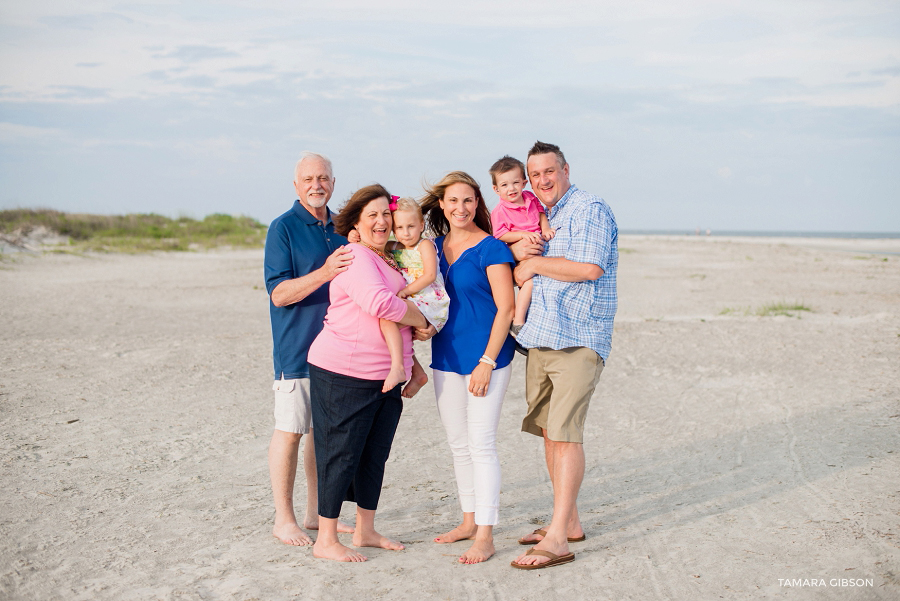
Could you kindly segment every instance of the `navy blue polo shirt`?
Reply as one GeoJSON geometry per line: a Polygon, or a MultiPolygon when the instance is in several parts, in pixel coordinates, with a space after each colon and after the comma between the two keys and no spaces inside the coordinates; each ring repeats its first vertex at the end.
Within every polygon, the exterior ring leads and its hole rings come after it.
{"type": "Polygon", "coordinates": [[[284,307],[276,307],[271,301],[271,295],[276,286],[283,281],[304,276],[321,267],[332,252],[347,242],[346,238],[335,233],[330,211],[325,224],[315,218],[299,201],[295,201],[291,209],[274,220],[269,227],[266,240],[264,266],[266,287],[270,297],[270,314],[273,338],[273,351],[275,379],[309,378],[307,356],[310,345],[322,329],[326,312],[329,305],[329,287],[327,283],[301,301],[284,307]]]}

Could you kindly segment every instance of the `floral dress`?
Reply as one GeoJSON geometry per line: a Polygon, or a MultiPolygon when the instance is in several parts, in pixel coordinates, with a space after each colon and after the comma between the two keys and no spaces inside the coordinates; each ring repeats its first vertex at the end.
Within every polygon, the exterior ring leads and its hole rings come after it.
{"type": "MultiPolygon", "coordinates": [[[[435,266],[436,277],[434,282],[422,290],[408,298],[416,305],[427,320],[439,331],[443,328],[448,318],[450,299],[445,289],[443,278],[439,269],[435,266]]],[[[424,275],[424,264],[422,256],[418,248],[421,241],[412,249],[399,249],[391,251],[400,268],[402,274],[408,285],[420,277],[424,275]]]]}

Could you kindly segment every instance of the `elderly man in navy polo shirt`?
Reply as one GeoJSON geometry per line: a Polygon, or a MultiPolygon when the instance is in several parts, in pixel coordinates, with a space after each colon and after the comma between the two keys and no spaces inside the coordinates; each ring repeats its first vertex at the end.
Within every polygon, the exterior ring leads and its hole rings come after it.
{"type": "MultiPolygon", "coordinates": [[[[354,255],[343,246],[348,240],[335,232],[327,204],[333,192],[335,180],[329,158],[313,153],[305,153],[295,167],[294,185],[298,198],[289,210],[274,220],[269,228],[265,248],[265,280],[270,302],[275,378],[275,427],[269,449],[268,460],[276,512],[273,535],[286,544],[311,545],[311,539],[300,527],[294,514],[293,495],[301,436],[311,432],[308,354],[309,346],[321,330],[329,301],[328,283],[338,274],[346,270],[354,255]]],[[[317,478],[313,444],[306,444],[304,451],[304,467],[307,483],[307,506],[303,526],[308,529],[318,529],[317,478]]],[[[339,531],[352,532],[353,528],[339,523],[339,531]]]]}

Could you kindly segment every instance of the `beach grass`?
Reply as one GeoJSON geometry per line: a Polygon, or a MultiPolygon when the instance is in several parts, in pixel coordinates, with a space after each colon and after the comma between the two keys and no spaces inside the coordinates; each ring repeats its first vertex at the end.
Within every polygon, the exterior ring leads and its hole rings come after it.
{"type": "Polygon", "coordinates": [[[806,306],[801,303],[789,303],[782,301],[759,306],[754,313],[758,316],[770,316],[783,315],[792,317],[796,316],[800,312],[812,312],[811,308],[806,306]]]}
{"type": "Polygon", "coordinates": [[[776,316],[800,317],[800,312],[812,312],[811,308],[799,302],[790,303],[785,301],[779,301],[762,305],[754,309],[750,307],[740,307],[736,308],[728,307],[722,309],[718,315],[732,315],[755,316],[763,317],[776,316]]]}
{"type": "Polygon", "coordinates": [[[224,246],[235,247],[261,247],[264,243],[267,228],[253,218],[218,213],[209,215],[199,220],[188,217],[171,218],[156,214],[103,215],[67,213],[49,209],[14,209],[0,211],[0,232],[6,240],[15,243],[26,239],[37,232],[42,232],[44,238],[53,234],[64,237],[65,242],[44,249],[60,252],[106,251],[113,252],[141,252],[157,250],[174,250],[183,251],[224,246]]]}

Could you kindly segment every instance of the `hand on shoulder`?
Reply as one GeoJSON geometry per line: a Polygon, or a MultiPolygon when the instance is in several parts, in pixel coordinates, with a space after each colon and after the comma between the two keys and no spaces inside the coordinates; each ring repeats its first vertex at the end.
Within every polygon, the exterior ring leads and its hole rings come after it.
{"type": "Polygon", "coordinates": [[[354,258],[352,249],[345,246],[340,246],[328,256],[323,266],[327,279],[330,281],[339,274],[347,270],[352,263],[354,258]]]}

